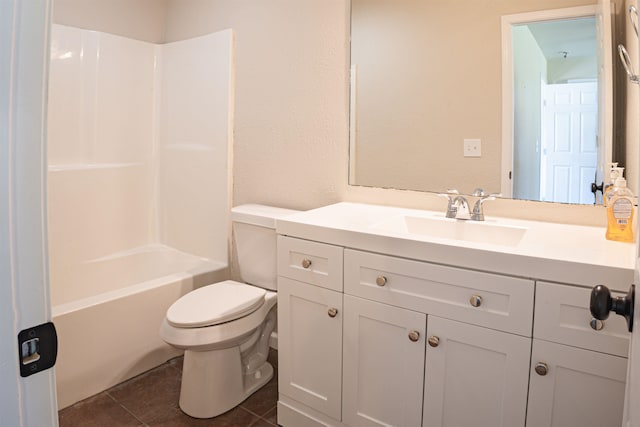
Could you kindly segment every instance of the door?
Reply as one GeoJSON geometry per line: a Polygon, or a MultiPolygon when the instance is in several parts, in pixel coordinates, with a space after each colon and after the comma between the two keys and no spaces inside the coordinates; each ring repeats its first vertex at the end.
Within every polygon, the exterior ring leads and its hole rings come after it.
{"type": "Polygon", "coordinates": [[[445,319],[429,315],[428,325],[425,378],[423,427],[524,426],[527,403],[528,372],[530,356],[531,342],[530,338],[445,319]]]}
{"type": "Polygon", "coordinates": [[[595,175],[598,159],[597,135],[598,127],[598,87],[596,82],[587,82],[583,83],[552,84],[544,86],[544,97],[542,127],[542,134],[540,199],[546,201],[587,204],[593,203],[593,194],[590,187],[595,175]]]}
{"type": "Polygon", "coordinates": [[[51,368],[25,377],[20,376],[18,335],[19,331],[45,323],[51,319],[47,274],[45,194],[46,172],[45,138],[46,124],[46,89],[48,58],[48,41],[51,3],[47,0],[22,1],[18,0],[2,0],[0,4],[0,379],[0,404],[1,424],[9,426],[57,426],[57,418],[54,372],[51,368]]]}
{"type": "MultiPolygon", "coordinates": [[[[625,399],[623,425],[625,427],[640,427],[640,405],[637,405],[640,401],[640,305],[638,288],[635,293],[635,307],[633,321],[633,329],[631,337],[627,377],[627,385],[625,399]]],[[[636,268],[634,278],[634,283],[640,284],[640,245],[638,233],[636,233],[636,268]]]]}
{"type": "Polygon", "coordinates": [[[279,377],[279,392],[339,421],[341,414],[342,326],[343,319],[342,293],[285,278],[278,277],[279,377]]]}
{"type": "Polygon", "coordinates": [[[627,362],[626,358],[537,339],[533,339],[533,343],[526,427],[573,426],[588,427],[621,426],[622,420],[627,362]]]}
{"type": "Polygon", "coordinates": [[[421,313],[355,297],[344,294],[344,350],[343,361],[344,367],[343,390],[343,422],[352,427],[370,427],[381,426],[412,427],[421,425],[424,364],[426,315],[421,313]]]}

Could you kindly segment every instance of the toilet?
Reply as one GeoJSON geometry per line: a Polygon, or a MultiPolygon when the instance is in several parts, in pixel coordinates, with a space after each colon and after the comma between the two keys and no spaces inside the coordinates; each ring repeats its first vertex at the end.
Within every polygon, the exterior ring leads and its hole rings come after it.
{"type": "Polygon", "coordinates": [[[187,414],[196,418],[212,418],[235,407],[269,381],[273,375],[273,368],[267,361],[270,338],[276,323],[277,276],[276,271],[276,243],[275,220],[298,211],[259,205],[242,205],[231,209],[231,213],[240,277],[244,283],[229,280],[205,286],[187,293],[170,306],[160,328],[160,336],[168,344],[185,350],[179,406],[187,414]]]}

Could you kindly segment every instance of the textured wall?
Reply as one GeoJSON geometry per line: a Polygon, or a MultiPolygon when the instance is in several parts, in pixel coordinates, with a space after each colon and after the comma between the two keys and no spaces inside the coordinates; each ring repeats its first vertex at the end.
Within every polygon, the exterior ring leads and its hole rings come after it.
{"type": "Polygon", "coordinates": [[[348,53],[348,0],[281,0],[277,1],[197,0],[169,0],[167,7],[166,41],[173,41],[232,27],[236,34],[236,60],[234,162],[234,205],[251,202],[272,204],[290,208],[307,209],[341,200],[347,185],[348,149],[347,57],[348,53]]]}
{"type": "Polygon", "coordinates": [[[166,4],[166,0],[53,0],[53,21],[58,24],[105,32],[145,41],[158,43],[163,39],[166,4]]]}

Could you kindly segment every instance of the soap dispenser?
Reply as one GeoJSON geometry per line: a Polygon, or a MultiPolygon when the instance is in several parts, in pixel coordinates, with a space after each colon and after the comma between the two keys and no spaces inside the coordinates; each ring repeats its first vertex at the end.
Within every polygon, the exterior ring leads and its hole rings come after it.
{"type": "Polygon", "coordinates": [[[633,228],[634,212],[633,195],[626,185],[626,180],[621,174],[615,181],[614,185],[611,189],[611,194],[606,208],[607,216],[607,224],[606,239],[611,240],[625,242],[633,242],[635,238],[633,228]]]}
{"type": "Polygon", "coordinates": [[[623,176],[624,167],[617,167],[618,163],[610,163],[609,176],[609,182],[606,184],[603,195],[603,203],[605,207],[607,207],[612,195],[612,191],[615,185],[616,178],[623,176]]]}

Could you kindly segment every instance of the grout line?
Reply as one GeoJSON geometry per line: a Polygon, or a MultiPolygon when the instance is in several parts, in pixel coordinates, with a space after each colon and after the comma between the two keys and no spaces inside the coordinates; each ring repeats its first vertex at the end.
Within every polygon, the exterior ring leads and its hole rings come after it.
{"type": "Polygon", "coordinates": [[[109,390],[105,391],[105,394],[109,397],[117,404],[138,421],[141,423],[139,427],[146,427],[147,425],[146,423],[137,416],[130,410],[125,406],[109,393],[110,388],[109,390]]]}
{"type": "MultiPolygon", "coordinates": [[[[270,425],[277,425],[278,424],[274,424],[268,420],[263,416],[259,415],[256,413],[240,405],[240,408],[259,418],[257,420],[249,425],[249,427],[256,425],[258,422],[263,421],[270,425]]],[[[273,405],[275,406],[269,409],[263,414],[267,414],[277,407],[277,405],[273,405]]]]}

